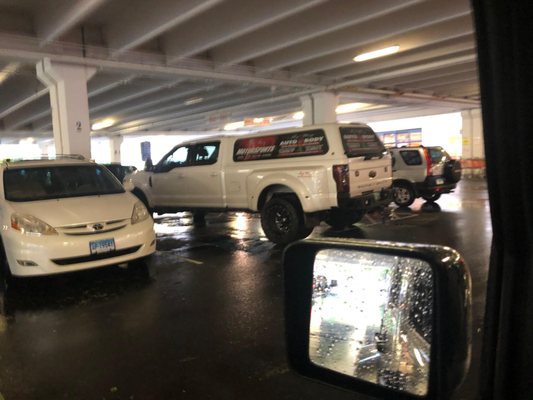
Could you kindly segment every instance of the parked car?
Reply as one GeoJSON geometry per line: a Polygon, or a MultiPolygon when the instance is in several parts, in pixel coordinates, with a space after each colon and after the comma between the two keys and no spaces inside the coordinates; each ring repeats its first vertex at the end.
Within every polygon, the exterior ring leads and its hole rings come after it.
{"type": "Polygon", "coordinates": [[[309,235],[314,226],[324,221],[335,227],[344,227],[359,221],[368,210],[388,204],[392,201],[390,190],[392,174],[390,156],[379,139],[368,125],[360,124],[347,124],[341,125],[332,123],[242,136],[221,136],[183,143],[173,148],[150,170],[135,173],[127,177],[134,187],[133,192],[154,212],[193,211],[196,215],[211,211],[245,210],[261,213],[261,225],[268,239],[279,244],[285,244],[309,235]]]}
{"type": "Polygon", "coordinates": [[[441,147],[437,146],[404,147],[389,149],[392,157],[393,175],[393,200],[399,207],[406,207],[411,205],[415,199],[420,197],[431,202],[438,200],[442,194],[453,192],[461,178],[462,170],[460,161],[451,158],[447,152],[441,147]]]}
{"type": "Polygon", "coordinates": [[[103,165],[121,182],[123,182],[125,176],[137,170],[138,169],[134,166],[128,166],[122,165],[119,163],[112,163],[108,164],[101,164],[103,165]]]}
{"type": "Polygon", "coordinates": [[[155,250],[155,236],[152,219],[144,205],[134,196],[123,188],[105,167],[83,159],[64,158],[53,160],[35,160],[4,162],[0,165],[0,218],[3,228],[1,234],[4,273],[22,277],[27,276],[54,274],[129,262],[150,256],[155,250]]]}

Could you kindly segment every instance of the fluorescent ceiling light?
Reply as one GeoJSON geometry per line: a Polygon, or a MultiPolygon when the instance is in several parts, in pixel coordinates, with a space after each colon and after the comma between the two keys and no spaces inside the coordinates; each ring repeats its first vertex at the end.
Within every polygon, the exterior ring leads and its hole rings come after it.
{"type": "Polygon", "coordinates": [[[296,112],[292,115],[292,119],[297,120],[301,120],[303,119],[305,114],[304,113],[303,111],[299,111],[297,112],[296,112]]]}
{"type": "Polygon", "coordinates": [[[361,54],[353,58],[354,61],[359,62],[368,60],[388,55],[393,54],[399,51],[400,46],[396,45],[393,46],[361,54]]]}
{"type": "Polygon", "coordinates": [[[199,103],[203,101],[204,99],[201,97],[196,97],[192,98],[185,100],[184,104],[187,105],[191,105],[199,103]]]}
{"type": "Polygon", "coordinates": [[[244,121],[239,121],[235,122],[229,123],[224,126],[224,130],[229,131],[238,129],[244,127],[245,125],[244,121]]]}
{"type": "Polygon", "coordinates": [[[16,72],[20,66],[20,63],[14,62],[10,62],[12,63],[7,64],[4,68],[0,70],[0,84],[4,82],[7,78],[16,72]]]}
{"type": "Polygon", "coordinates": [[[111,126],[115,123],[114,119],[110,118],[108,118],[103,120],[102,120],[93,124],[91,127],[92,130],[95,131],[107,128],[111,126]]]}
{"type": "Polygon", "coordinates": [[[358,111],[369,107],[372,104],[366,103],[362,103],[356,102],[354,103],[348,103],[337,106],[335,110],[337,114],[343,114],[358,111]]]}

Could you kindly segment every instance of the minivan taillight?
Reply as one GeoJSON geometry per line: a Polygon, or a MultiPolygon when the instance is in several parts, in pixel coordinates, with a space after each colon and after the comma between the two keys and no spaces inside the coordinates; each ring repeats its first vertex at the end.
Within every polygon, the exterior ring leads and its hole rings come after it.
{"type": "Polygon", "coordinates": [[[346,163],[342,165],[333,165],[333,176],[336,183],[338,193],[349,193],[349,167],[346,163]]]}
{"type": "Polygon", "coordinates": [[[425,148],[424,151],[424,153],[426,161],[426,175],[428,176],[432,176],[433,174],[432,165],[432,161],[429,153],[429,149],[425,148]]]}

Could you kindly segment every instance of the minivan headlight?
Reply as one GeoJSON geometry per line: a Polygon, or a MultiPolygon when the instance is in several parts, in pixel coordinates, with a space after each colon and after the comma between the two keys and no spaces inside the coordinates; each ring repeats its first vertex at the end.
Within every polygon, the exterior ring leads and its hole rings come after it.
{"type": "Polygon", "coordinates": [[[143,221],[150,217],[150,215],[147,209],[142,202],[136,202],[134,206],[132,215],[131,220],[132,225],[143,221]]]}
{"type": "Polygon", "coordinates": [[[16,230],[20,231],[22,234],[33,235],[58,235],[57,231],[51,226],[43,221],[31,215],[15,213],[11,215],[11,227],[16,230]]]}

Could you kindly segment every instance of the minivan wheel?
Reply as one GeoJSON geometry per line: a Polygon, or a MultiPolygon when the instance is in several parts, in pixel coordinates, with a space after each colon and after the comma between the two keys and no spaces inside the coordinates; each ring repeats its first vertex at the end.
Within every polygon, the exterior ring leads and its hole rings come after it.
{"type": "Polygon", "coordinates": [[[305,237],[311,233],[312,228],[305,227],[301,210],[296,204],[296,200],[292,201],[286,198],[278,197],[274,197],[265,205],[261,212],[261,225],[265,234],[269,240],[275,243],[284,245],[305,237]]]}
{"type": "Polygon", "coordinates": [[[408,184],[399,182],[401,183],[393,183],[393,197],[395,204],[401,207],[408,207],[414,202],[415,198],[415,194],[413,188],[408,184]]]}
{"type": "Polygon", "coordinates": [[[422,195],[422,198],[427,201],[432,202],[436,201],[437,200],[441,197],[441,193],[440,192],[436,192],[432,194],[422,195]]]}

